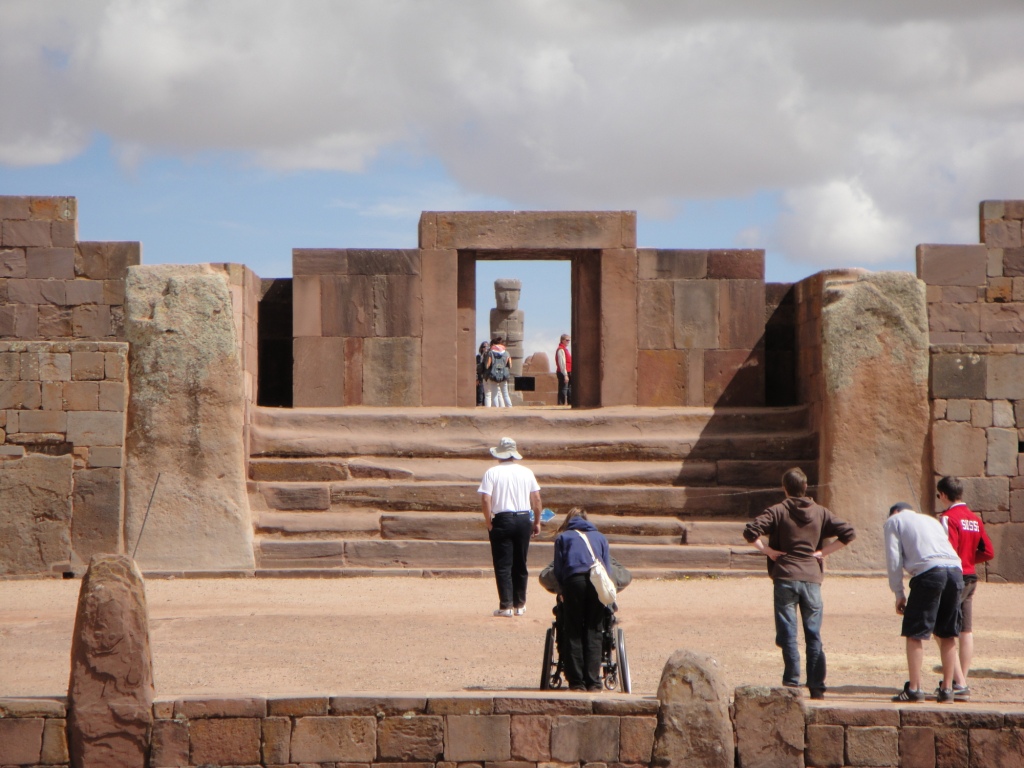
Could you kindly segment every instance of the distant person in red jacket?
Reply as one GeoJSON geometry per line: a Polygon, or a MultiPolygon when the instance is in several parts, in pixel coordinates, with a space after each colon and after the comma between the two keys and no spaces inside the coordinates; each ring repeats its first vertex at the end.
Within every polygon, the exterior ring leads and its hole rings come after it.
{"type": "Polygon", "coordinates": [[[571,405],[571,387],[572,355],[569,347],[571,339],[570,334],[562,334],[555,355],[555,364],[558,383],[558,405],[571,405]]]}
{"type": "Polygon", "coordinates": [[[938,515],[951,544],[959,556],[962,564],[964,587],[961,596],[962,628],[959,638],[959,647],[954,669],[953,693],[956,700],[966,700],[970,698],[970,689],[966,681],[973,654],[973,634],[972,629],[973,597],[977,583],[976,564],[989,561],[994,557],[994,548],[981,520],[962,500],[963,484],[958,478],[946,476],[937,483],[937,497],[939,505],[946,509],[938,515]]]}

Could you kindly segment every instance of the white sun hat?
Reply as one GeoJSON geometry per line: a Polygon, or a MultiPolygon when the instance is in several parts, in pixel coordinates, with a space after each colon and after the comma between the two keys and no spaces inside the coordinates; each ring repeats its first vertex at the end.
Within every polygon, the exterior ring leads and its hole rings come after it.
{"type": "Polygon", "coordinates": [[[511,458],[521,460],[522,457],[517,450],[516,441],[509,437],[502,437],[497,447],[490,448],[490,452],[495,458],[503,460],[511,458]]]}

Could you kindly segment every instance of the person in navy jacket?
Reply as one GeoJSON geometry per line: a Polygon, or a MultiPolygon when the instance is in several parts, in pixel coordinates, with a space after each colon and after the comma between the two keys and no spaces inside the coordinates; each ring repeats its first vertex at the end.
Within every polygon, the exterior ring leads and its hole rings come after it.
{"type": "Polygon", "coordinates": [[[587,518],[586,512],[582,508],[574,507],[566,515],[554,544],[554,574],[559,584],[563,602],[560,629],[567,654],[563,661],[570,690],[601,691],[600,675],[602,643],[602,626],[605,610],[590,579],[589,573],[593,560],[590,549],[610,573],[610,559],[608,541],[587,518]],[[584,536],[591,545],[588,549],[584,536]]]}

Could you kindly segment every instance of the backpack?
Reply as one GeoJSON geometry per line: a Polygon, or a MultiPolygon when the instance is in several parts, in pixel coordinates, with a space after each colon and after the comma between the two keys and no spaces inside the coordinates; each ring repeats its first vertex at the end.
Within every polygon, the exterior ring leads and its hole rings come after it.
{"type": "Polygon", "coordinates": [[[490,379],[497,382],[507,381],[510,374],[508,363],[510,357],[504,349],[502,352],[493,351],[489,353],[491,358],[491,364],[488,373],[490,379]]]}

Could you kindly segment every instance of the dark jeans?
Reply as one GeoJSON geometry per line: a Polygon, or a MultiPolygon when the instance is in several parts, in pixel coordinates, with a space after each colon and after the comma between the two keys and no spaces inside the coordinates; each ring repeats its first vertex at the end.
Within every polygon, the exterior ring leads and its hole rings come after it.
{"type": "Polygon", "coordinates": [[[807,687],[811,690],[825,691],[826,660],[820,635],[823,617],[820,583],[786,580],[776,580],[774,584],[774,602],[776,633],[776,644],[782,651],[784,662],[783,685],[799,686],[800,668],[800,654],[797,639],[797,627],[796,612],[799,605],[803,625],[806,650],[806,667],[807,687]]]}
{"type": "Polygon", "coordinates": [[[484,397],[485,391],[484,384],[482,379],[477,379],[476,386],[476,406],[484,406],[484,397]]]}
{"type": "Polygon", "coordinates": [[[559,628],[564,637],[564,646],[567,654],[563,659],[565,672],[570,688],[596,688],[601,685],[600,676],[602,645],[602,626],[606,607],[600,602],[596,590],[590,581],[588,572],[569,576],[562,585],[563,606],[562,619],[559,628]]]}
{"type": "Polygon", "coordinates": [[[567,405],[571,404],[571,374],[564,374],[556,371],[558,382],[558,405],[567,405]]]}
{"type": "Polygon", "coordinates": [[[525,606],[528,577],[527,558],[533,525],[531,513],[498,513],[493,518],[489,537],[499,599],[499,608],[504,609],[525,606]]]}

